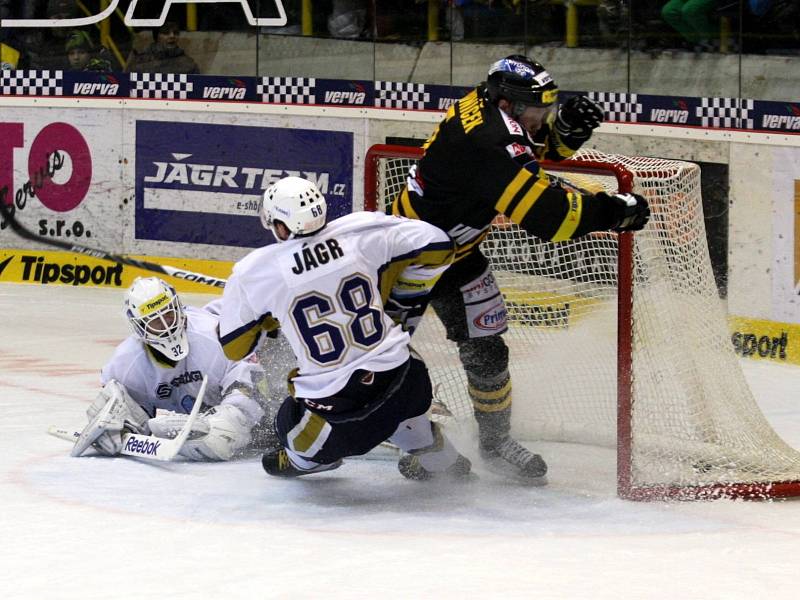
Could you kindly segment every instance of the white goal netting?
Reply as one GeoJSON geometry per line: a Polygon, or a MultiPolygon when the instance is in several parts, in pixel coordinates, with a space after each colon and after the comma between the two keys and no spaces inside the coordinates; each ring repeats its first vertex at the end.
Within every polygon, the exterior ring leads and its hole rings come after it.
{"type": "MultiPolygon", "coordinates": [[[[617,344],[617,301],[630,302],[630,289],[617,289],[618,241],[616,234],[600,233],[557,245],[536,240],[511,223],[498,222],[481,247],[490,260],[507,304],[510,326],[504,337],[510,348],[513,389],[513,432],[522,439],[562,441],[619,447],[620,465],[632,489],[655,490],[660,494],[681,496],[724,495],[796,495],[800,488],[786,482],[800,481],[800,454],[781,440],[762,415],[747,384],[730,341],[725,309],[716,289],[705,236],[698,165],[684,162],[583,151],[574,159],[546,169],[589,191],[618,190],[615,173],[579,173],[587,162],[621,165],[632,177],[632,190],[647,197],[653,210],[650,223],[633,237],[633,276],[632,353],[632,409],[623,402],[618,428],[617,344]]],[[[428,311],[413,343],[429,365],[437,396],[458,422],[471,427],[472,411],[455,345],[449,342],[433,311],[428,311]]],[[[379,210],[402,189],[408,169],[415,159],[386,156],[377,160],[375,193],[379,210]]]]}

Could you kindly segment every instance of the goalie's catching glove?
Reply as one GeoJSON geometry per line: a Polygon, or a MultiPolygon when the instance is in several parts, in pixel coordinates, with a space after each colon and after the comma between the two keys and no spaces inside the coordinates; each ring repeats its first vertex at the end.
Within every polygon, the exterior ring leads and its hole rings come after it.
{"type": "MultiPolygon", "coordinates": [[[[198,417],[193,426],[190,435],[180,451],[180,455],[190,460],[201,461],[209,460],[216,461],[228,461],[249,443],[251,438],[251,426],[245,414],[238,408],[230,404],[223,404],[210,409],[198,417]]],[[[152,433],[158,437],[173,438],[183,427],[189,415],[173,413],[167,413],[149,420],[148,424],[152,433]]]]}
{"type": "Polygon", "coordinates": [[[575,96],[570,98],[559,107],[554,129],[561,135],[581,140],[586,140],[591,136],[592,130],[598,127],[603,121],[603,112],[599,105],[585,96],[575,96]]]}
{"type": "Polygon", "coordinates": [[[611,203],[611,225],[609,229],[616,232],[631,231],[637,231],[643,229],[649,220],[651,212],[647,201],[643,196],[632,193],[609,194],[602,192],[595,195],[600,201],[607,201],[611,203]]]}

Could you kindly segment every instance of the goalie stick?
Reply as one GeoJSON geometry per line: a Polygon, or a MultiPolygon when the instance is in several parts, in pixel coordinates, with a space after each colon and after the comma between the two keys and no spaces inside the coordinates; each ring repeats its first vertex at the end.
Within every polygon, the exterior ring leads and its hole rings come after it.
{"type": "Polygon", "coordinates": [[[0,202],[0,212],[8,225],[17,235],[24,239],[65,250],[73,253],[85,255],[115,263],[137,268],[193,282],[223,288],[227,280],[166,265],[139,260],[128,256],[111,253],[98,249],[37,234],[24,226],[17,220],[14,214],[5,203],[0,202]]]}
{"type": "MultiPolygon", "coordinates": [[[[184,425],[175,438],[171,439],[132,433],[126,433],[122,435],[122,448],[119,454],[159,461],[171,461],[178,455],[189,435],[196,420],[206,390],[208,379],[207,374],[203,379],[198,395],[184,425]]],[[[82,433],[52,426],[48,428],[47,433],[60,439],[75,442],[82,433]]]]}

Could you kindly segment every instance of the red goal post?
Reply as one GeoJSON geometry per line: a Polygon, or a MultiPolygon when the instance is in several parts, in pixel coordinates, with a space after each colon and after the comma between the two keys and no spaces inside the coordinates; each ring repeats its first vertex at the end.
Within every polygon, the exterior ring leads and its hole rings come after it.
{"type": "MultiPolygon", "coordinates": [[[[507,220],[498,220],[481,248],[489,258],[507,304],[510,326],[504,337],[509,346],[514,387],[514,434],[527,441],[548,440],[616,447],[618,496],[629,499],[773,498],[800,495],[800,454],[779,438],[758,408],[730,343],[725,313],[715,286],[705,236],[697,165],[687,162],[584,151],[566,162],[543,162],[544,169],[580,190],[634,191],[648,197],[653,213],[649,226],[636,234],[594,233],[577,240],[554,244],[531,237],[507,220]]],[[[471,407],[457,353],[434,314],[429,312],[415,336],[414,345],[427,361],[439,400],[453,416],[456,425],[471,423],[471,407]]],[[[422,148],[382,144],[370,147],[365,159],[364,196],[366,210],[383,209],[405,185],[408,168],[422,156],[422,148]]]]}

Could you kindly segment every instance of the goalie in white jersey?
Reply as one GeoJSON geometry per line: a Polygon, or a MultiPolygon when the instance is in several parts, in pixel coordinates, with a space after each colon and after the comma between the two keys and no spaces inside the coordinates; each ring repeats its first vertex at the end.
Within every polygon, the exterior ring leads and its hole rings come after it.
{"type": "Polygon", "coordinates": [[[265,453],[261,462],[269,475],[294,476],[337,468],[345,457],[364,454],[387,439],[408,453],[398,463],[402,475],[419,481],[442,475],[458,478],[469,475],[470,464],[425,415],[432,401],[431,383],[424,363],[409,351],[410,334],[424,311],[431,288],[453,260],[453,243],[444,232],[432,225],[378,213],[357,212],[326,223],[326,201],[314,184],[298,177],[286,177],[266,190],[260,210],[263,225],[272,230],[279,243],[255,250],[236,264],[225,289],[220,314],[220,338],[228,358],[239,359],[254,351],[263,333],[280,327],[296,356],[298,368],[290,375],[292,394],[280,407],[274,424],[283,448],[265,453]]]}
{"type": "Polygon", "coordinates": [[[263,370],[254,356],[236,362],[226,359],[217,336],[216,300],[203,309],[183,305],[173,287],[156,277],[136,279],[125,295],[124,313],[134,332],[118,346],[101,373],[102,390],[87,412],[89,422],[76,442],[71,455],[79,456],[91,446],[104,455],[118,455],[122,447],[122,434],[126,431],[169,438],[173,437],[182,427],[195,402],[204,376],[209,376],[200,415],[193,425],[190,437],[183,445],[180,454],[192,460],[228,460],[250,443],[252,430],[265,416],[263,396],[256,387],[263,381],[263,370]],[[112,419],[97,417],[109,413],[116,416],[112,419]],[[114,410],[102,410],[110,403],[114,403],[114,410]],[[157,408],[165,412],[156,417],[157,408]]]}

